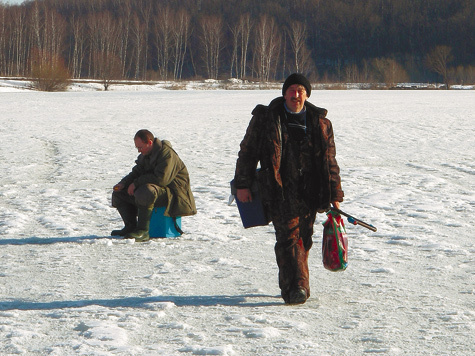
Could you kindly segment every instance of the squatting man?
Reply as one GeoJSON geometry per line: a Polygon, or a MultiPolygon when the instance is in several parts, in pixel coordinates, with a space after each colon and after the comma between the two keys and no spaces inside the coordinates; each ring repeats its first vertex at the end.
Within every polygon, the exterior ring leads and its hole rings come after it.
{"type": "Polygon", "coordinates": [[[307,101],[311,94],[311,86],[307,78],[301,74],[294,73],[285,80],[282,90],[282,96],[274,99],[268,106],[257,105],[252,112],[252,118],[240,146],[234,177],[238,200],[245,203],[252,200],[251,188],[253,180],[257,179],[265,209],[274,226],[276,238],[275,253],[279,271],[279,283],[282,297],[287,304],[303,304],[310,295],[308,260],[308,254],[312,244],[313,227],[317,212],[324,212],[330,208],[330,204],[338,208],[343,199],[344,194],[342,190],[338,163],[337,165],[333,131],[331,122],[326,118],[327,110],[315,106],[307,101]],[[256,169],[259,162],[261,168],[256,175],[256,169]]]}
{"type": "Polygon", "coordinates": [[[143,242],[149,240],[149,229],[151,216],[154,207],[165,207],[164,215],[171,217],[194,215],[196,211],[195,201],[191,191],[189,174],[185,165],[173,149],[170,142],[156,138],[150,131],[144,129],[138,131],[134,137],[135,148],[140,153],[131,172],[123,178],[119,183],[114,186],[112,196],[112,206],[117,209],[125,225],[121,230],[115,230],[111,232],[111,236],[122,236],[127,239],[134,239],[138,242],[143,242]]]}

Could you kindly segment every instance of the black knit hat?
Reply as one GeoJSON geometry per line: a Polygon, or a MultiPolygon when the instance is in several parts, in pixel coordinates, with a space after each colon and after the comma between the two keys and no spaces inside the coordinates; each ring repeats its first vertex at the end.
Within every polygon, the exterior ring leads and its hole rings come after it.
{"type": "Polygon", "coordinates": [[[286,90],[292,85],[295,84],[299,84],[305,87],[307,93],[307,97],[310,97],[311,91],[311,85],[307,78],[303,75],[299,73],[294,73],[289,76],[288,76],[283,85],[282,91],[282,95],[285,95],[286,90]]]}

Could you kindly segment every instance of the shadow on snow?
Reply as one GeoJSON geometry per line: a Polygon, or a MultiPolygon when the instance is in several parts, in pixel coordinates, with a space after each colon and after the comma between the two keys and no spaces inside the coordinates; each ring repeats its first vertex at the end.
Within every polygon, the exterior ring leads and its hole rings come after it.
{"type": "Polygon", "coordinates": [[[91,236],[69,237],[34,237],[36,236],[26,238],[6,239],[0,239],[0,246],[5,245],[47,245],[59,243],[80,243],[85,241],[89,241],[105,239],[119,240],[123,240],[123,238],[116,236],[103,236],[89,235],[91,236]]]}
{"type": "Polygon", "coordinates": [[[232,296],[166,296],[144,297],[131,297],[116,299],[98,299],[71,301],[34,302],[21,300],[5,301],[0,301],[0,311],[19,310],[52,310],[70,308],[81,308],[91,306],[99,306],[109,308],[139,308],[152,309],[152,303],[172,303],[179,307],[189,307],[226,306],[251,307],[263,307],[283,305],[283,301],[280,301],[280,296],[259,295],[251,294],[252,295],[232,296]],[[258,299],[265,297],[266,301],[250,301],[249,299],[258,299]],[[279,298],[279,301],[267,301],[268,298],[279,298]]]}
{"type": "MultiPolygon", "coordinates": [[[[17,310],[51,310],[69,308],[79,308],[91,306],[100,306],[108,308],[139,308],[152,309],[152,303],[172,303],[177,306],[181,307],[194,306],[227,306],[250,307],[263,307],[283,305],[283,301],[277,296],[262,295],[250,294],[252,295],[232,296],[167,296],[145,297],[131,297],[116,299],[98,299],[71,301],[62,301],[40,302],[18,300],[6,301],[0,301],[0,311],[17,310]],[[248,300],[260,298],[274,298],[279,301],[262,301],[248,300]]],[[[122,238],[110,236],[102,237],[91,235],[92,236],[72,237],[35,237],[12,239],[0,239],[0,245],[44,245],[60,243],[78,243],[91,240],[106,239],[122,240],[122,238]]]]}

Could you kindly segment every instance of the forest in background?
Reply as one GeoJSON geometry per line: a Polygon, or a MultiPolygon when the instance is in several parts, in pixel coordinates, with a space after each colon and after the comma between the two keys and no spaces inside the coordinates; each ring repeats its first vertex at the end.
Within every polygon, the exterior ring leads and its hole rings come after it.
{"type": "Polygon", "coordinates": [[[447,84],[475,84],[475,0],[306,0],[295,1],[207,0],[27,0],[24,4],[14,6],[0,3],[0,75],[20,77],[60,76],[77,79],[124,80],[142,80],[222,79],[233,78],[265,82],[281,80],[294,71],[304,73],[314,82],[353,83],[443,82],[447,84]]]}

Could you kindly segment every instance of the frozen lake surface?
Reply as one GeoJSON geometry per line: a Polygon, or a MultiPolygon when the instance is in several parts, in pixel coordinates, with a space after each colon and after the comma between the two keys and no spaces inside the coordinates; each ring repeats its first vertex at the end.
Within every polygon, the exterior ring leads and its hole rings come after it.
{"type": "Polygon", "coordinates": [[[334,126],[337,154],[345,197],[341,209],[378,227],[377,233],[347,223],[350,253],[348,270],[338,274],[324,270],[321,260],[322,216],[318,214],[309,262],[312,296],[304,306],[284,306],[278,286],[272,226],[243,230],[236,205],[227,205],[239,144],[249,123],[251,110],[259,103],[268,104],[281,91],[177,91],[140,89],[136,91],[43,93],[33,92],[0,92],[1,127],[0,160],[0,355],[262,355],[475,355],[475,233],[475,92],[471,91],[313,91],[309,101],[327,109],[334,126]],[[132,135],[146,127],[162,139],[169,140],[188,167],[199,214],[181,219],[185,235],[175,239],[158,239],[142,244],[109,237],[110,230],[121,227],[120,217],[110,205],[111,187],[129,172],[137,155],[132,135]]]}

